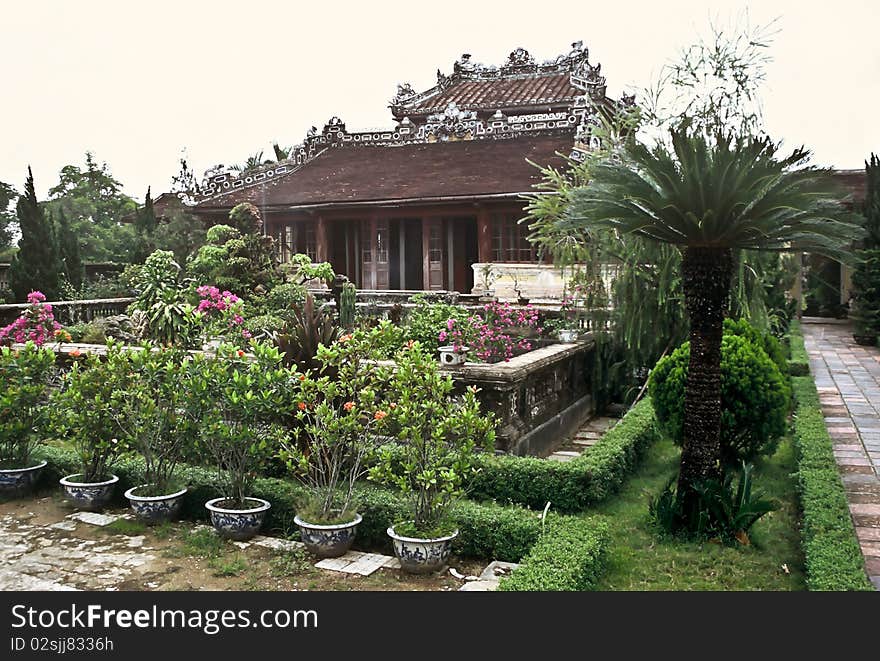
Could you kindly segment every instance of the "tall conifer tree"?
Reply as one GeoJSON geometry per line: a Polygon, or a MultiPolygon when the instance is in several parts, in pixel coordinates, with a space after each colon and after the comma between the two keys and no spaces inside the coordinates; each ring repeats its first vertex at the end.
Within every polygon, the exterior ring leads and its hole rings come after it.
{"type": "Polygon", "coordinates": [[[24,194],[19,197],[16,210],[21,233],[18,251],[14,257],[10,267],[9,277],[10,287],[18,301],[25,301],[29,292],[33,290],[43,291],[48,300],[55,300],[59,295],[63,269],[51,223],[46,217],[36,198],[32,173],[29,166],[24,194]]]}
{"type": "Polygon", "coordinates": [[[84,270],[81,258],[78,237],[72,229],[63,209],[59,207],[56,225],[56,233],[58,241],[59,255],[68,281],[74,288],[79,289],[82,285],[84,277],[84,270]]]}

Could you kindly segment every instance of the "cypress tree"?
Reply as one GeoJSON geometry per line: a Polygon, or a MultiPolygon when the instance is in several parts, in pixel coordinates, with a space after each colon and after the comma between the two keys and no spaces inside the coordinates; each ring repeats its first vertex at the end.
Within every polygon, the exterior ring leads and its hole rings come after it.
{"type": "Polygon", "coordinates": [[[137,213],[135,223],[138,233],[145,237],[152,237],[157,227],[158,223],[154,210],[151,195],[151,190],[148,186],[144,206],[137,213]]]}
{"type": "Polygon", "coordinates": [[[32,173],[29,166],[24,194],[19,197],[16,211],[21,233],[21,238],[18,243],[19,249],[12,261],[9,273],[9,284],[18,301],[24,302],[29,292],[35,290],[43,292],[49,300],[55,300],[59,296],[63,267],[59,256],[52,226],[45,216],[36,198],[32,173]]]}
{"type": "Polygon", "coordinates": [[[69,283],[77,290],[81,288],[84,277],[84,270],[81,258],[78,237],[72,230],[63,209],[59,208],[58,212],[56,233],[58,240],[59,256],[63,265],[65,274],[69,283]]]}

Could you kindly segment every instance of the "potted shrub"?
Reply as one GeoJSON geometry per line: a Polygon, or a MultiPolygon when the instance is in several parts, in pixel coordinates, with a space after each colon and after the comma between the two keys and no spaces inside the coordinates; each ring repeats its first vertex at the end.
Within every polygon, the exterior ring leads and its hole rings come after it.
{"type": "Polygon", "coordinates": [[[69,501],[79,508],[94,511],[102,509],[111,500],[118,477],[110,472],[112,465],[128,449],[119,423],[129,385],[135,376],[128,370],[128,362],[117,345],[109,340],[107,357],[103,359],[93,353],[81,358],[77,357],[63,380],[61,389],[53,400],[53,412],[56,417],[56,433],[72,443],[80,464],[79,472],[62,478],[60,482],[69,501]]]}
{"type": "Polygon", "coordinates": [[[411,573],[430,573],[442,568],[449,557],[452,541],[459,532],[449,517],[451,505],[462,493],[466,477],[473,471],[475,454],[478,448],[492,449],[495,436],[493,416],[481,412],[475,388],[469,388],[460,396],[454,396],[452,378],[442,375],[432,357],[416,343],[397,353],[396,366],[388,390],[387,404],[373,415],[384,424],[382,429],[399,440],[399,447],[393,451],[387,447],[380,451],[376,462],[369,472],[370,479],[398,487],[409,499],[409,520],[397,522],[387,530],[403,570],[411,573]]]}
{"type": "Polygon", "coordinates": [[[250,354],[223,343],[213,355],[195,355],[188,366],[184,387],[187,393],[187,415],[198,422],[198,443],[206,461],[212,463],[217,472],[217,485],[222,495],[205,503],[213,526],[222,537],[237,540],[249,539],[258,533],[271,503],[252,496],[250,491],[257,474],[274,448],[278,446],[284,431],[277,421],[281,414],[285,398],[284,391],[289,385],[288,371],[280,366],[282,356],[276,348],[254,341],[250,354]]]}
{"type": "Polygon", "coordinates": [[[41,470],[48,462],[34,460],[33,453],[43,434],[47,416],[47,398],[48,384],[55,362],[55,353],[49,349],[41,348],[29,340],[22,349],[0,348],[0,497],[15,497],[29,494],[41,470]]]}
{"type": "Polygon", "coordinates": [[[373,428],[382,416],[377,416],[376,399],[382,385],[390,376],[389,369],[367,363],[367,359],[374,357],[373,342],[380,339],[380,333],[357,333],[351,336],[346,335],[329,347],[320,346],[316,356],[322,367],[317,371],[295,376],[292,390],[293,420],[291,437],[282,439],[280,456],[305,484],[309,495],[299,507],[295,521],[301,532],[301,539],[309,551],[322,558],[342,556],[351,548],[361,518],[353,501],[355,482],[365,474],[364,458],[373,446],[373,428]]]}
{"type": "Polygon", "coordinates": [[[131,371],[139,376],[137,380],[131,384],[126,394],[120,419],[126,442],[143,457],[142,483],[127,490],[125,495],[138,518],[148,523],[156,523],[172,520],[179,512],[188,488],[177,480],[176,469],[194,431],[185,410],[185,395],[181,387],[183,370],[186,364],[186,352],[178,348],[165,348],[154,350],[148,344],[143,350],[126,353],[131,371]]]}

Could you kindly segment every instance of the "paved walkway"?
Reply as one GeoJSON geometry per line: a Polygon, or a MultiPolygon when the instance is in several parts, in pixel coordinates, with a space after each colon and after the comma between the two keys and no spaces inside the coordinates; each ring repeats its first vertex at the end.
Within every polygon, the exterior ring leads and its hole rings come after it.
{"type": "Polygon", "coordinates": [[[880,349],[855,345],[850,326],[839,324],[803,323],[806,348],[810,358],[810,366],[819,394],[826,423],[834,448],[834,452],[846,490],[850,508],[865,561],[866,570],[876,588],[880,589],[880,375],[880,349]]]}

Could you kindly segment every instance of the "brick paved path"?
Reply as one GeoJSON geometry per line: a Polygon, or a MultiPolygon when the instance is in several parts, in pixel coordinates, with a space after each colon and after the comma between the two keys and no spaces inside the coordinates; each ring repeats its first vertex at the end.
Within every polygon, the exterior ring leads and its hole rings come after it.
{"type": "Polygon", "coordinates": [[[880,589],[880,375],[880,349],[855,345],[850,326],[835,324],[804,323],[803,328],[806,348],[810,358],[810,367],[819,393],[826,424],[834,446],[834,454],[840,470],[865,562],[867,572],[876,588],[880,589]]]}

